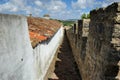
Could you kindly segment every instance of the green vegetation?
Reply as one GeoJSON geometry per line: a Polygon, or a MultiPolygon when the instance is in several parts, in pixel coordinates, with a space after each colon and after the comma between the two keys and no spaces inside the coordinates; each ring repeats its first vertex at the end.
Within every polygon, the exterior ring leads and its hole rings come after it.
{"type": "Polygon", "coordinates": [[[81,19],[85,19],[86,18],[86,14],[84,14],[86,13],[82,14],[81,19]]]}
{"type": "Polygon", "coordinates": [[[60,22],[65,26],[72,26],[72,24],[74,24],[76,20],[76,19],[65,20],[61,20],[55,19],[50,18],[50,20],[56,20],[60,22]]]}
{"type": "Polygon", "coordinates": [[[90,18],[90,14],[87,14],[83,13],[81,17],[81,19],[89,19],[90,18]]]}
{"type": "Polygon", "coordinates": [[[75,21],[70,21],[58,20],[65,26],[73,26],[71,25],[75,23],[75,21]]]}
{"type": "Polygon", "coordinates": [[[44,14],[43,17],[50,17],[50,15],[48,14],[44,14]]]}

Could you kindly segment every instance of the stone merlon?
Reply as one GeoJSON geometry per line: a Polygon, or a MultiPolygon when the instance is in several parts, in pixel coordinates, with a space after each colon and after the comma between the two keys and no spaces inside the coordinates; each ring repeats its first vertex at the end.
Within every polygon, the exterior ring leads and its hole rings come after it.
{"type": "MultiPolygon", "coordinates": [[[[80,75],[81,73],[82,80],[120,80],[119,62],[120,60],[120,3],[114,3],[105,8],[101,8],[90,12],[90,22],[87,22],[88,26],[87,32],[83,32],[85,31],[84,19],[82,22],[82,23],[78,21],[79,26],[78,27],[78,34],[72,33],[72,29],[67,30],[67,34],[70,44],[72,48],[73,54],[79,69],[80,75]],[[88,32],[88,36],[83,36],[83,35],[88,32]]],[[[76,26],[77,28],[77,25],[76,26]]]]}

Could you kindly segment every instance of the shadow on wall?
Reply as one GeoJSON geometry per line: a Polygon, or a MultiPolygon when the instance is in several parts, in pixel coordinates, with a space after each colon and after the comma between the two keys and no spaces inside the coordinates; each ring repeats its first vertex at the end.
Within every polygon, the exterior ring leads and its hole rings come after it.
{"type": "Polygon", "coordinates": [[[67,30],[67,36],[70,42],[70,44],[72,48],[73,54],[74,56],[83,80],[113,80],[117,79],[120,80],[120,72],[118,75],[119,69],[118,63],[120,60],[120,17],[119,19],[120,13],[120,3],[114,3],[109,6],[103,9],[104,8],[97,9],[99,10],[94,10],[90,12],[91,18],[89,25],[88,36],[85,37],[84,34],[84,21],[78,21],[78,25],[74,25],[72,29],[67,30]]]}
{"type": "MultiPolygon", "coordinates": [[[[107,80],[110,79],[114,79],[116,76],[116,79],[119,71],[119,66],[118,65],[120,58],[120,51],[116,50],[116,49],[113,45],[115,44],[111,44],[111,49],[108,55],[107,59],[109,63],[108,62],[106,66],[105,73],[104,74],[107,80]]],[[[120,75],[119,74],[119,76],[120,76],[120,75]]]]}
{"type": "Polygon", "coordinates": [[[62,26],[56,33],[50,40],[51,41],[47,40],[47,42],[43,42],[39,44],[35,47],[33,51],[34,57],[34,61],[36,69],[35,72],[36,70],[37,79],[40,79],[41,77],[41,80],[46,80],[47,74],[47,72],[55,56],[55,54],[58,48],[59,47],[64,35],[63,36],[64,30],[64,29],[62,26]]]}
{"type": "Polygon", "coordinates": [[[66,32],[64,38],[62,45],[60,47],[58,54],[56,63],[55,68],[55,70],[52,78],[48,79],[51,80],[74,80],[72,79],[77,80],[81,80],[81,78],[78,68],[74,59],[70,45],[66,35],[66,32]]]}

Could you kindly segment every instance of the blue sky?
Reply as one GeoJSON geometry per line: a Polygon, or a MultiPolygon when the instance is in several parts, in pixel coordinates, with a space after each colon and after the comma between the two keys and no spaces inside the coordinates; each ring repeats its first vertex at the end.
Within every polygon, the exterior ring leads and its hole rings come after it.
{"type": "Polygon", "coordinates": [[[11,14],[27,15],[31,14],[36,17],[41,17],[45,14],[49,14],[52,18],[57,19],[80,19],[80,16],[84,13],[89,13],[90,10],[101,7],[105,7],[114,2],[120,2],[120,0],[0,0],[0,13],[11,14]]]}

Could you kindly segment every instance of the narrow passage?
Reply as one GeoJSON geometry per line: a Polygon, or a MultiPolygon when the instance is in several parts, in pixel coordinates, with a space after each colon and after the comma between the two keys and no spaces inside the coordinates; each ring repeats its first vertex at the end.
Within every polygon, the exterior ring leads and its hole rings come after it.
{"type": "Polygon", "coordinates": [[[58,78],[59,79],[48,79],[51,80],[81,80],[81,79],[77,66],[73,57],[72,51],[70,46],[69,43],[68,38],[67,40],[66,32],[64,38],[62,45],[61,44],[60,49],[58,55],[58,60],[56,62],[55,69],[55,73],[58,78]]]}

